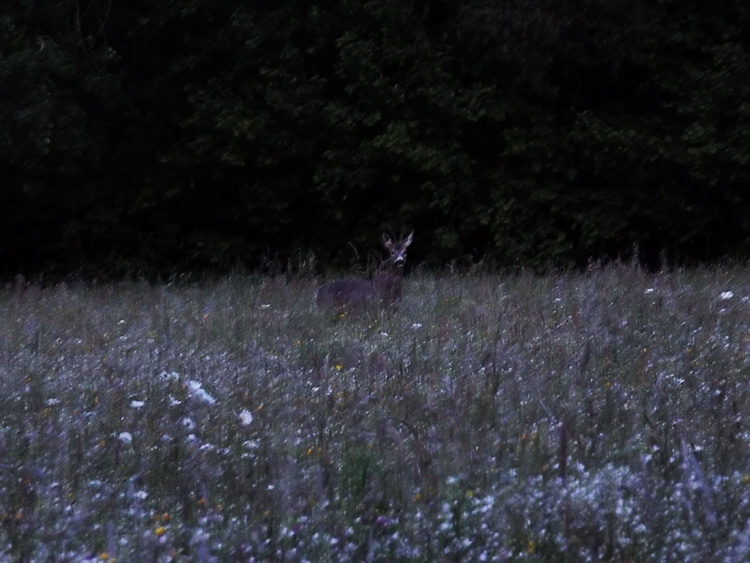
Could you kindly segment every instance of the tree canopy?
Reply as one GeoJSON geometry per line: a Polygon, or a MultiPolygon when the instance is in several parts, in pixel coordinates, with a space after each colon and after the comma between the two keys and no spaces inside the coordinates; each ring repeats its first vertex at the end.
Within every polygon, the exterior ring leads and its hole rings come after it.
{"type": "Polygon", "coordinates": [[[660,255],[679,263],[745,256],[748,240],[750,129],[750,3],[733,0],[707,6],[681,0],[581,0],[577,2],[465,0],[455,2],[414,0],[236,2],[195,0],[116,3],[111,0],[10,0],[0,10],[0,256],[2,274],[81,272],[102,275],[228,270],[240,264],[253,269],[269,258],[285,263],[309,252],[327,265],[344,264],[351,248],[375,248],[381,231],[416,230],[415,258],[431,264],[484,260],[499,265],[579,267],[591,260],[637,256],[654,264],[660,255]]]}

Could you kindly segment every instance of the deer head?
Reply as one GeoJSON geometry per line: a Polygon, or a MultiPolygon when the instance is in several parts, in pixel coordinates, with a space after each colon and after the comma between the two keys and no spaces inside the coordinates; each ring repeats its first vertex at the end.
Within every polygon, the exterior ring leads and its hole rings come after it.
{"type": "Polygon", "coordinates": [[[404,239],[394,243],[391,238],[386,234],[383,235],[383,244],[388,251],[390,256],[390,261],[392,265],[401,268],[405,265],[407,254],[407,249],[413,239],[413,231],[404,239]]]}

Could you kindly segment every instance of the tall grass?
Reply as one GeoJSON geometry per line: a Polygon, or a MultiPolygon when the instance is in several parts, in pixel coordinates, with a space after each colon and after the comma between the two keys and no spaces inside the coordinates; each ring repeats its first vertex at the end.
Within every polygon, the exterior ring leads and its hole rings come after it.
{"type": "Polygon", "coordinates": [[[750,558],[750,330],[750,271],[741,268],[648,275],[632,267],[612,266],[583,274],[551,276],[414,276],[405,283],[405,297],[398,312],[336,318],[313,309],[314,283],[266,278],[229,278],[213,284],[157,287],[135,283],[89,287],[6,288],[0,292],[0,557],[17,560],[222,561],[279,560],[531,560],[732,561],[750,558]]]}

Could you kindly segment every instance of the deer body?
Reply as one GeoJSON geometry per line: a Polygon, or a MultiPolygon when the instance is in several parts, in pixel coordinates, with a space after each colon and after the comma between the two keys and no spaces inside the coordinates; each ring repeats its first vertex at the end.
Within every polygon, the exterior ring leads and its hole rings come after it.
{"type": "Polygon", "coordinates": [[[333,281],[323,284],[316,293],[316,302],[319,308],[339,312],[345,312],[365,309],[373,307],[395,308],[401,297],[403,276],[403,269],[406,259],[406,249],[412,243],[413,233],[404,239],[394,243],[386,234],[383,238],[383,243],[390,256],[381,266],[371,279],[351,278],[333,281]]]}

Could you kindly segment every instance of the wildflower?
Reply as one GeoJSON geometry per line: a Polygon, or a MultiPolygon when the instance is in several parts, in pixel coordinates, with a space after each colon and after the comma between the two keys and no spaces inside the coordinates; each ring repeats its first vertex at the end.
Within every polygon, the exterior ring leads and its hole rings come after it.
{"type": "Polygon", "coordinates": [[[127,432],[121,432],[118,436],[118,438],[121,442],[125,444],[129,444],[132,443],[133,438],[131,433],[127,432]]]}
{"type": "Polygon", "coordinates": [[[735,296],[734,295],[732,291],[724,291],[719,295],[719,299],[722,300],[727,300],[731,299],[735,296]]]}
{"type": "Polygon", "coordinates": [[[181,377],[180,376],[177,372],[171,371],[172,372],[163,371],[159,376],[160,378],[168,380],[177,380],[181,377]]]}
{"type": "Polygon", "coordinates": [[[154,531],[155,535],[160,536],[162,536],[167,530],[165,526],[158,526],[154,531]]]}
{"type": "Polygon", "coordinates": [[[202,529],[198,527],[194,532],[191,539],[191,543],[195,544],[207,542],[210,538],[210,534],[202,529]]]}
{"type": "Polygon", "coordinates": [[[378,526],[383,527],[388,526],[393,522],[389,517],[382,515],[381,515],[376,518],[375,523],[378,526]]]}
{"type": "Polygon", "coordinates": [[[161,522],[165,523],[169,521],[170,517],[170,513],[154,513],[151,518],[154,522],[161,522]]]}
{"type": "Polygon", "coordinates": [[[145,401],[139,400],[133,400],[130,402],[130,406],[135,409],[139,409],[143,407],[145,405],[145,401]]]}
{"type": "Polygon", "coordinates": [[[253,416],[251,411],[246,409],[242,409],[239,414],[239,416],[242,425],[246,426],[251,424],[253,420],[253,416]]]}
{"type": "Polygon", "coordinates": [[[271,305],[269,304],[261,304],[260,307],[261,309],[266,310],[271,308],[271,305]]]}
{"type": "Polygon", "coordinates": [[[341,364],[336,364],[335,366],[335,370],[337,371],[341,371],[343,369],[343,365],[341,364]]]}
{"type": "Polygon", "coordinates": [[[653,288],[647,288],[644,293],[647,294],[651,294],[655,292],[655,289],[653,288]]]}
{"type": "Polygon", "coordinates": [[[188,386],[190,394],[194,397],[209,405],[213,405],[216,403],[216,399],[206,391],[203,389],[202,385],[199,381],[193,380],[188,381],[188,386]]]}

